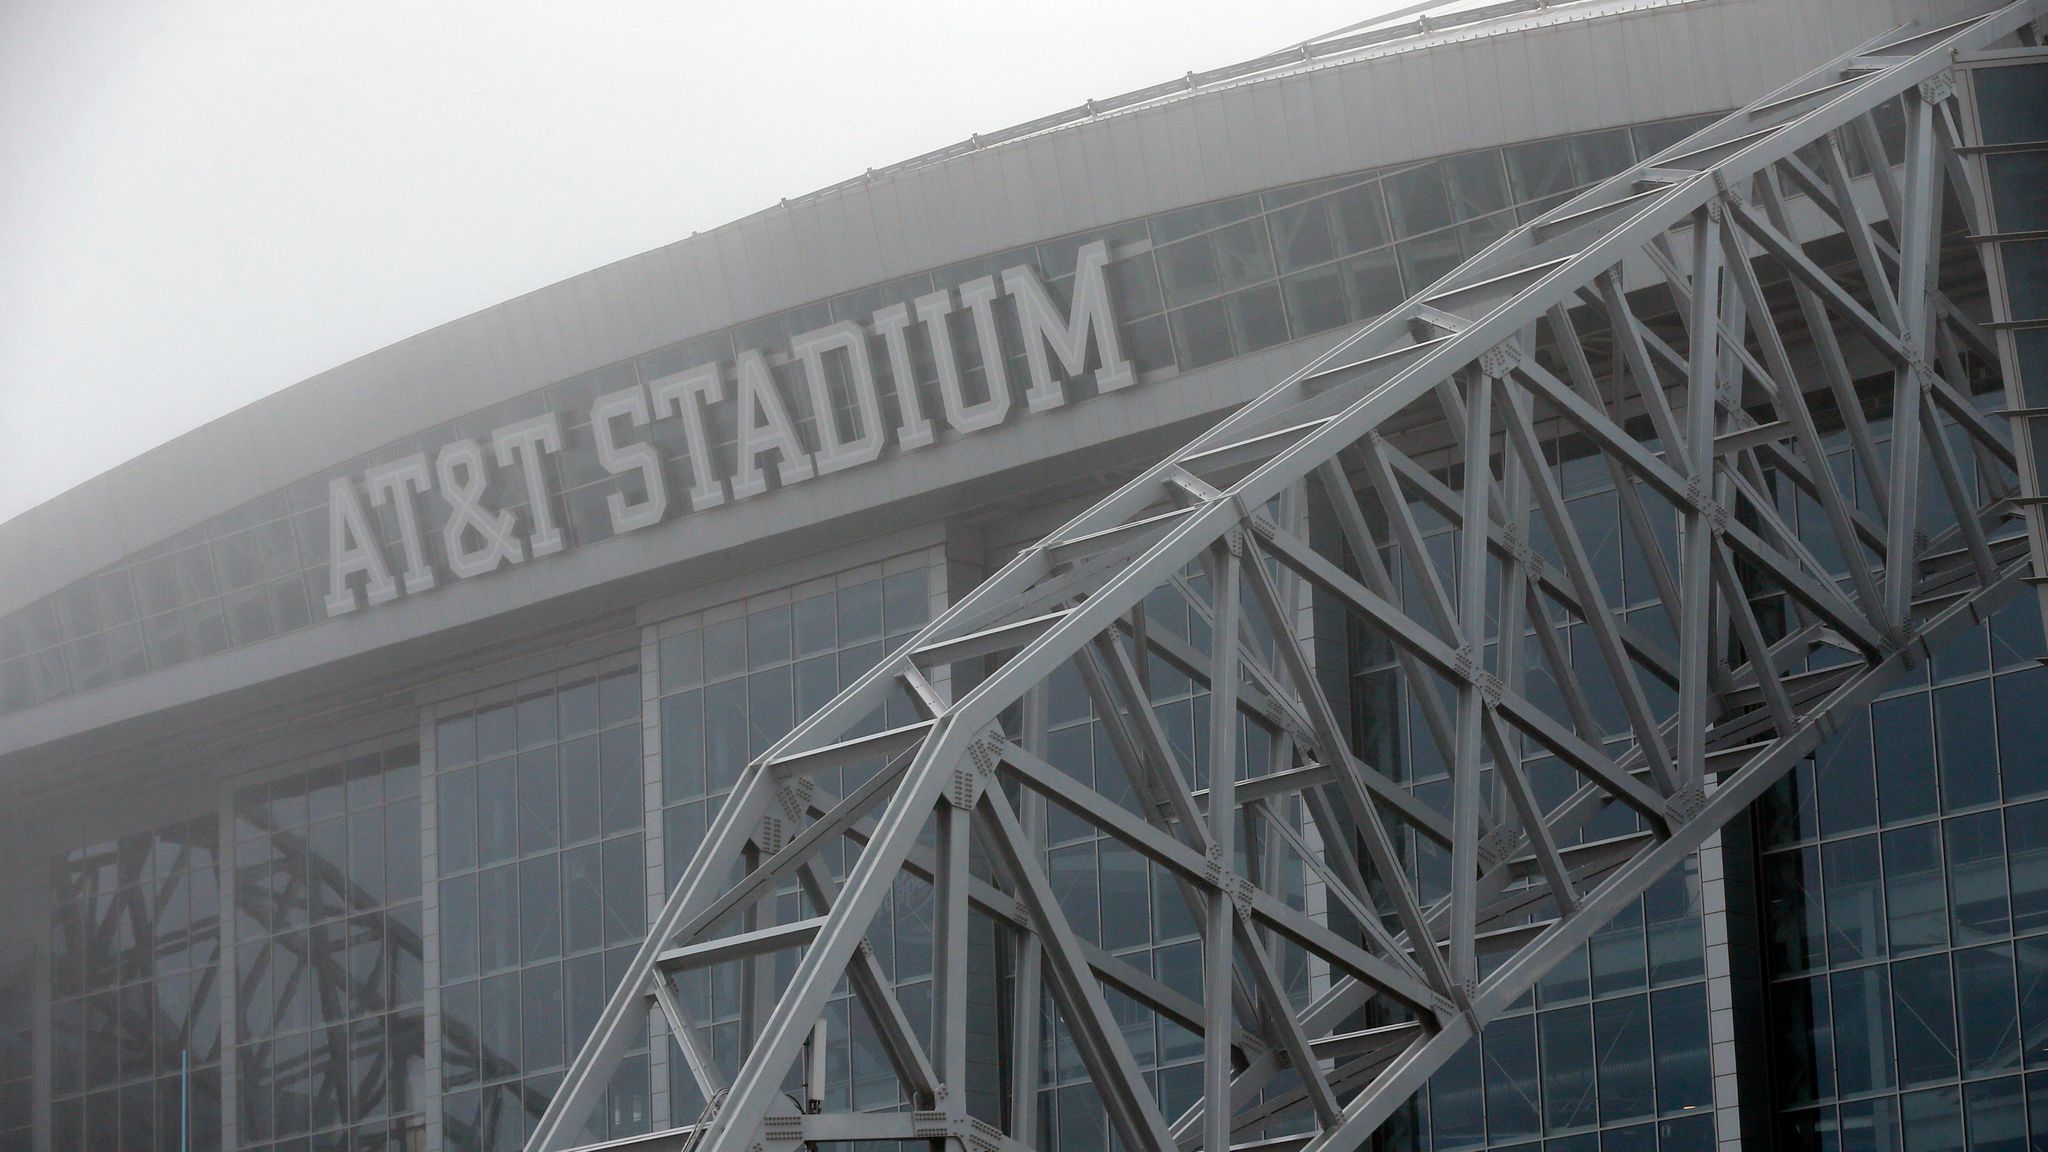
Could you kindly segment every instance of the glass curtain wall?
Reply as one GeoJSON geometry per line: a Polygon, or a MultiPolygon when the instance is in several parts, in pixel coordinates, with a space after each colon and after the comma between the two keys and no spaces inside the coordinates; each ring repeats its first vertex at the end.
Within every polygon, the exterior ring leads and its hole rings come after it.
{"type": "MultiPolygon", "coordinates": [[[[629,667],[563,675],[557,684],[439,718],[435,731],[437,805],[443,1148],[492,1152],[522,1148],[645,933],[646,902],[640,672],[629,667]]],[[[651,1124],[648,1060],[644,1032],[612,1081],[608,1106],[595,1112],[584,1138],[592,1142],[645,1132],[651,1124]]]]}
{"type": "Polygon", "coordinates": [[[242,784],[234,795],[235,1085],[237,1147],[268,1152],[347,1148],[396,1152],[422,1147],[425,1104],[419,745],[408,738],[344,751],[242,784]]]}
{"type": "Polygon", "coordinates": [[[211,814],[71,851],[53,861],[50,882],[50,1037],[51,1147],[59,1152],[137,1151],[177,1146],[186,1124],[195,1148],[219,1147],[221,1136],[221,1047],[219,821],[211,814]]]}
{"type": "MultiPolygon", "coordinates": [[[[1697,855],[1665,877],[1550,973],[1506,1015],[1458,1054],[1374,1138],[1373,1147],[1391,1152],[1545,1148],[1561,1152],[1705,1152],[1714,1142],[1699,861],[1697,855]]],[[[1355,746],[1365,761],[1398,779],[1441,812],[1450,808],[1448,760],[1422,719],[1421,707],[1389,644],[1325,604],[1318,613],[1318,653],[1326,683],[1349,681],[1345,697],[1355,746]]],[[[1632,626],[1667,640],[1674,635],[1639,550],[1623,531],[1620,506],[1608,472],[1587,447],[1568,438],[1547,445],[1570,517],[1585,543],[1604,594],[1632,626]]],[[[1611,739],[1626,743],[1628,726],[1619,698],[1594,652],[1585,621],[1569,621],[1559,635],[1596,721],[1611,739]]],[[[1448,852],[1404,827],[1399,833],[1425,902],[1448,895],[1450,867],[1448,852]]],[[[1547,754],[1524,761],[1539,804],[1552,809],[1577,788],[1575,773],[1547,754]]],[[[1561,845],[1591,842],[1639,831],[1637,814],[1615,804],[1561,845]]],[[[1566,711],[1532,638],[1526,692],[1554,715],[1566,711]]],[[[1416,508],[1425,544],[1441,564],[1456,552],[1453,528],[1430,508],[1416,508]]],[[[1381,554],[1408,611],[1426,616],[1421,583],[1409,574],[1398,548],[1381,554]]],[[[1343,551],[1334,527],[1312,517],[1317,543],[1335,556],[1343,551]]],[[[1537,524],[1534,543],[1553,565],[1562,563],[1554,542],[1537,524]]],[[[1655,526],[1668,553],[1674,528],[1667,516],[1655,526]]],[[[1376,510],[1376,495],[1362,488],[1361,505],[1376,510]]]]}
{"type": "Polygon", "coordinates": [[[1767,926],[1765,938],[1780,1146],[1788,1149],[2037,1147],[2048,1140],[2048,751],[2048,672],[2038,610],[2029,594],[1943,651],[1909,685],[1877,701],[1757,807],[1767,926]]]}
{"type": "Polygon", "coordinates": [[[33,1041],[34,1004],[32,968],[33,961],[15,965],[0,978],[0,1148],[33,1148],[34,1136],[34,1064],[33,1041]]]}
{"type": "MultiPolygon", "coordinates": [[[[793,595],[770,596],[667,622],[659,642],[663,838],[669,882],[680,876],[744,764],[761,753],[919,629],[929,618],[933,576],[919,555],[915,567],[854,573],[793,595]]],[[[842,988],[827,1011],[827,1108],[892,1108],[904,1101],[869,1018],[842,988]]],[[[875,930],[867,937],[915,1027],[929,1029],[932,910],[930,887],[901,877],[875,930]]],[[[744,1047],[737,965],[682,975],[677,984],[682,1008],[700,1035],[705,1054],[731,1079],[744,1047]]],[[[670,1059],[671,1115],[677,1124],[693,1122],[706,1103],[682,1059],[670,1059]]],[[[822,775],[818,785],[837,797],[871,777],[881,763],[852,764],[822,775]]],[[[899,691],[871,723],[848,737],[921,719],[907,694],[899,691]]],[[[805,899],[793,883],[779,890],[776,898],[792,906],[805,899]]],[[[778,985],[790,976],[795,956],[778,954],[778,985]]],[[[844,878],[845,856],[827,853],[832,879],[844,878]]]]}

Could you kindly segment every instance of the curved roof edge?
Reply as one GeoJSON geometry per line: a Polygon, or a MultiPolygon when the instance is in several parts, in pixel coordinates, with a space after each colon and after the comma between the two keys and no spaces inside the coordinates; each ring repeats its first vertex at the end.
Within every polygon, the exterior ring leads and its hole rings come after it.
{"type": "Polygon", "coordinates": [[[705,332],[910,274],[1175,207],[1444,153],[1725,108],[1854,42],[1913,19],[1944,21],[1991,7],[1991,0],[1639,0],[1581,6],[1513,22],[1513,36],[1466,32],[1426,37],[1393,54],[1363,50],[1339,63],[1281,69],[1116,115],[1096,117],[783,205],[557,282],[361,356],[208,423],[0,524],[0,615],[11,611],[249,501],[474,410],[705,332]]]}

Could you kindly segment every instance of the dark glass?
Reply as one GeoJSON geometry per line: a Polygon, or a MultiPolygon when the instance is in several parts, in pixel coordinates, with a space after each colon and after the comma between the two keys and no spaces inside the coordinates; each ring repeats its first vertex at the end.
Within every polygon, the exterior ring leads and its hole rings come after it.
{"type": "MultiPolygon", "coordinates": [[[[1264,220],[1250,219],[1221,229],[1212,234],[1221,286],[1226,290],[1239,288],[1271,279],[1274,274],[1274,263],[1264,220]]],[[[899,631],[902,621],[891,618],[885,606],[885,622],[890,633],[899,631]]],[[[923,589],[918,589],[921,602],[923,589]]]]}
{"type": "Polygon", "coordinates": [[[2048,1147],[2048,1073],[2035,1073],[2027,1076],[2025,1080],[2029,1117],[2028,1133],[2034,1149],[2048,1147]]]}
{"type": "Polygon", "coordinates": [[[1654,992],[1651,997],[1655,1047],[1655,1081],[1657,1112],[1666,1115],[1691,1109],[1713,1107],[1705,984],[1693,984],[1654,992]]]}
{"type": "Polygon", "coordinates": [[[1435,161],[1386,176],[1383,181],[1396,237],[1407,237],[1449,226],[1453,220],[1442,166],[1435,161]]]}
{"type": "Polygon", "coordinates": [[[1911,1149],[1945,1150],[1962,1148],[1960,1092],[1956,1086],[1905,1094],[1900,1099],[1900,1112],[1904,1137],[1904,1147],[1911,1149]]]}
{"type": "MultiPolygon", "coordinates": [[[[806,719],[830,701],[839,689],[839,685],[836,660],[830,654],[800,661],[796,666],[796,714],[799,721],[806,719]]],[[[701,782],[701,752],[699,752],[699,778],[701,782]]],[[[701,723],[695,735],[701,740],[701,723]]]]}
{"type": "Polygon", "coordinates": [[[1786,847],[1819,837],[1818,791],[1815,785],[1813,761],[1804,759],[1779,779],[1759,802],[1759,835],[1764,848],[1786,847]]]}
{"type": "Polygon", "coordinates": [[[598,947],[603,944],[603,893],[600,845],[593,843],[569,849],[562,853],[563,893],[563,925],[566,949],[571,953],[598,947]]]}
{"type": "Polygon", "coordinates": [[[1933,695],[1939,741],[1941,787],[1944,810],[1953,811],[1999,800],[1998,762],[1992,717],[1992,688],[1989,680],[1979,680],[1936,689],[1933,695]]]}
{"type": "Polygon", "coordinates": [[[1577,183],[1590,184],[1625,170],[1634,161],[1628,130],[1618,128],[1572,136],[1565,141],[1572,157],[1577,183]]]}
{"type": "Polygon", "coordinates": [[[521,753],[517,762],[518,822],[519,851],[522,855],[554,849],[560,843],[560,784],[556,748],[540,747],[521,753]]]}
{"type": "Polygon", "coordinates": [[[523,698],[516,706],[518,744],[521,750],[555,742],[558,737],[557,704],[554,692],[546,692],[523,698]]]}
{"type": "Polygon", "coordinates": [[[1273,233],[1279,266],[1282,270],[1293,271],[1325,263],[1337,255],[1336,243],[1330,222],[1328,200],[1311,200],[1275,209],[1267,218],[1273,233]]]}
{"type": "Polygon", "coordinates": [[[716,795],[730,790],[747,760],[746,688],[743,680],[729,680],[703,689],[706,730],[704,757],[709,793],[716,795]]]}
{"type": "Polygon", "coordinates": [[[1571,170],[1570,154],[1561,140],[1540,140],[1504,148],[1504,153],[1515,198],[1518,203],[1536,200],[1569,190],[1575,183],[1571,170]]]}
{"type": "Polygon", "coordinates": [[[508,755],[516,750],[517,725],[514,707],[508,704],[481,711],[476,716],[476,752],[478,760],[486,760],[508,755]]]}
{"type": "Polygon", "coordinates": [[[519,973],[506,973],[484,979],[479,986],[479,1024],[482,1076],[488,1082],[515,1072],[520,1051],[520,1028],[519,973]]]}
{"type": "Polygon", "coordinates": [[[1169,314],[1174,340],[1176,362],[1184,372],[1229,359],[1236,354],[1231,341],[1227,304],[1220,299],[1213,299],[1179,309],[1169,314]]]}
{"type": "Polygon", "coordinates": [[[1870,707],[1881,812],[1887,823],[1928,815],[1936,811],[1936,787],[1932,735],[1926,698],[1922,693],[1877,702],[1870,707]]]}
{"type": "Polygon", "coordinates": [[[2004,812],[2006,840],[2011,878],[2013,927],[2017,934],[2048,927],[2048,800],[2008,807],[2004,812]]]}
{"type": "Polygon", "coordinates": [[[1510,198],[1500,152],[1492,148],[1445,158],[1442,166],[1453,215],[1462,222],[1510,207],[1510,198]]]}
{"type": "Polygon", "coordinates": [[[528,1072],[561,1066],[564,1062],[563,997],[560,965],[546,964],[524,970],[522,974],[522,1037],[521,1068],[528,1072]]]}
{"type": "Polygon", "coordinates": [[[2048,791],[2048,756],[2041,753],[2048,748],[2048,667],[2036,666],[1998,675],[1995,681],[1998,744],[2001,750],[2000,765],[2005,794],[2011,798],[2048,791]]]}
{"type": "Polygon", "coordinates": [[[523,861],[519,864],[520,905],[519,926],[521,963],[529,964],[558,957],[561,953],[561,898],[557,857],[551,855],[523,861]]]}
{"type": "Polygon", "coordinates": [[[703,758],[703,718],[700,695],[693,690],[664,698],[661,705],[661,722],[663,797],[665,803],[672,803],[706,794],[703,758]]]}
{"type": "Polygon", "coordinates": [[[574,843],[594,839],[602,834],[602,812],[603,798],[600,764],[600,744],[598,736],[590,735],[567,741],[557,748],[562,783],[562,834],[565,842],[574,843]]]}
{"type": "Polygon", "coordinates": [[[1242,355],[1285,342],[1288,338],[1286,319],[1279,288],[1273,284],[1232,294],[1226,300],[1238,354],[1242,355]]]}
{"type": "Polygon", "coordinates": [[[1997,246],[2004,265],[2011,313],[2014,318],[2030,320],[2048,318],[2048,240],[2033,239],[2006,241],[1997,246]]]}
{"type": "Polygon", "coordinates": [[[637,941],[645,930],[645,898],[644,889],[645,865],[641,839],[637,834],[605,841],[602,848],[605,896],[605,938],[608,943],[637,941]]]}
{"type": "Polygon", "coordinates": [[[792,639],[790,614],[788,607],[775,607],[751,613],[747,618],[749,667],[757,669],[790,660],[792,639]]]}
{"type": "Polygon", "coordinates": [[[703,658],[701,634],[694,629],[663,638],[660,643],[658,653],[662,690],[667,691],[698,685],[703,679],[703,658]]]}
{"type": "Polygon", "coordinates": [[[1199,236],[1167,245],[1155,250],[1166,300],[1169,305],[1182,305],[1215,295],[1223,283],[1213,237],[1199,236]]]}
{"type": "Polygon", "coordinates": [[[1949,966],[1946,956],[1932,955],[1892,964],[1891,979],[1899,1084],[1908,1086],[1952,1079],[1957,1075],[1956,1023],[1949,966]]]}
{"type": "Polygon", "coordinates": [[[641,730],[636,724],[606,730],[600,737],[600,772],[603,797],[603,827],[607,835],[641,826],[644,821],[645,801],[641,747],[641,730]]]}
{"type": "Polygon", "coordinates": [[[2048,1066],[2048,939],[2034,937],[2015,941],[2016,980],[2020,1014],[2022,1059],[2028,1068],[2048,1066]]]}
{"type": "Polygon", "coordinates": [[[518,918],[519,920],[517,870],[513,865],[484,870],[478,873],[479,967],[483,973],[498,971],[517,964],[518,918]]]}
{"type": "Polygon", "coordinates": [[[1599,1114],[1602,1125],[1653,1114],[1656,1108],[1652,1093],[1651,1051],[1648,998],[1640,995],[1595,1002],[1593,1009],[1599,1084],[1599,1114]]]}
{"type": "Polygon", "coordinates": [[[1479,1046],[1484,1055],[1483,1078],[1486,1100],[1485,1111],[1488,1137],[1496,1142],[1537,1136],[1542,1129],[1538,1106],[1540,1096],[1535,1017],[1519,1016],[1497,1020],[1486,1027],[1479,1046]]]}
{"type": "Polygon", "coordinates": [[[559,733],[565,739],[596,730],[600,725],[597,684],[591,681],[584,682],[559,688],[556,693],[559,733]]]}
{"type": "Polygon", "coordinates": [[[639,719],[642,694],[642,678],[637,670],[630,669],[606,676],[598,682],[598,694],[602,724],[607,727],[639,719]]]}
{"type": "MultiPolygon", "coordinates": [[[[394,801],[383,809],[386,856],[385,875],[387,900],[417,899],[421,893],[421,828],[422,820],[419,799],[412,797],[394,801]]],[[[373,812],[354,819],[374,820],[377,815],[373,812]]]]}
{"type": "Polygon", "coordinates": [[[2015,1076],[1964,1085],[1964,1119],[1967,1132],[1967,1147],[1973,1152],[2026,1152],[2028,1146],[2025,1102],[2020,1078],[2015,1076]]]}
{"type": "Polygon", "coordinates": [[[514,762],[509,758],[481,764],[476,771],[477,801],[477,864],[488,865],[513,858],[517,853],[517,800],[514,762]]]}
{"type": "Polygon", "coordinates": [[[1898,1097],[1879,1097],[1873,1101],[1852,1101],[1841,1106],[1841,1151],[1846,1152],[1894,1152],[1903,1146],[1898,1138],[1898,1097]]]}
{"type": "Polygon", "coordinates": [[[792,607],[794,651],[797,656],[811,655],[832,650],[837,644],[837,632],[835,602],[831,595],[820,595],[796,601],[792,607]]]}
{"type": "Polygon", "coordinates": [[[1779,983],[1771,988],[1772,1018],[1776,1025],[1771,1031],[1779,1086],[1786,1104],[1796,1105],[1834,1096],[1834,1052],[1828,978],[1819,976],[1779,983]]]}
{"type": "Polygon", "coordinates": [[[1887,831],[1883,836],[1886,915],[1892,949],[1895,955],[1947,944],[1946,891],[1941,867],[1940,826],[1930,823],[1887,831]]]}
{"type": "Polygon", "coordinates": [[[1972,70],[1980,127],[1985,143],[2028,143],[2048,140],[2048,106],[2038,95],[2048,87],[2048,65],[2029,63],[1972,70]]]}
{"type": "Polygon", "coordinates": [[[867,581],[840,588],[837,594],[839,644],[845,649],[883,636],[882,608],[882,589],[879,581],[867,581]]]}
{"type": "Polygon", "coordinates": [[[1842,965],[1882,957],[1886,950],[1885,914],[1877,835],[1868,835],[1825,844],[1821,851],[1825,879],[1828,963],[1842,965]]]}
{"type": "Polygon", "coordinates": [[[1838,1089],[1844,1097],[1892,1087],[1894,1080],[1889,981],[1884,965],[1836,972],[1830,978],[1830,999],[1834,1018],[1833,1042],[1838,1089]]]}
{"type": "Polygon", "coordinates": [[[1594,1047],[1589,1009],[1581,1006],[1543,1012],[1538,1017],[1541,1044],[1546,1131],[1553,1134],[1595,1124],[1597,1099],[1594,1087],[1594,1047]]]}
{"type": "Polygon", "coordinates": [[[707,680],[721,679],[744,672],[746,667],[746,635],[744,618],[736,618],[705,626],[702,630],[704,675],[707,680]]]}
{"type": "Polygon", "coordinates": [[[1786,974],[1809,970],[1825,963],[1823,907],[1820,886],[1820,850],[1814,847],[1769,856],[1763,861],[1768,956],[1772,972],[1786,974]]]}
{"type": "Polygon", "coordinates": [[[1943,828],[1948,874],[1951,932],[1956,944],[1970,944],[2003,937],[2012,931],[2002,824],[1999,812],[1987,811],[1947,820],[1943,828]]]}
{"type": "Polygon", "coordinates": [[[1391,239],[1381,185],[1378,181],[1366,181],[1332,194],[1329,198],[1338,246],[1341,252],[1348,254],[1382,246],[1391,239]]]}
{"type": "Polygon", "coordinates": [[[1964,1074],[1971,1076],[2018,1070],[2020,1063],[2020,1025],[2015,997],[2013,951],[2008,944],[1957,951],[1953,956],[1957,1006],[1964,1074]]]}
{"type": "Polygon", "coordinates": [[[1467,1042],[1430,1080],[1430,1097],[1435,1147],[1446,1150],[1479,1148],[1486,1141],[1486,1115],[1481,1076],[1481,1058],[1478,1044],[1467,1042]]]}
{"type": "Polygon", "coordinates": [[[750,675],[747,682],[749,709],[749,757],[759,755],[788,732],[793,724],[793,704],[790,668],[778,667],[750,675]]]}

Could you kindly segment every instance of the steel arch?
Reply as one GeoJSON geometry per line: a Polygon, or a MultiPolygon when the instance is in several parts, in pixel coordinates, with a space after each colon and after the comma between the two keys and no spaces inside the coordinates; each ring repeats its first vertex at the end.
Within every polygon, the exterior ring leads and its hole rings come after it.
{"type": "Polygon", "coordinates": [[[2020,0],[1982,18],[1870,41],[1527,224],[1035,544],[745,768],[530,1142],[532,1152],[565,1148],[583,1128],[638,1020],[655,1005],[713,1110],[701,1128],[663,1138],[716,1152],[841,1140],[941,1140],[985,1148],[1035,1146],[1039,998],[1048,994],[1125,1148],[1355,1148],[1467,1040],[1800,760],[1845,716],[2018,589],[2027,568],[2009,434],[1984,412],[1972,371],[1997,357],[1963,306],[1984,284],[1975,258],[1945,261],[1945,193],[1972,207],[1953,105],[1952,54],[1988,47],[2048,12],[2048,0],[2020,0]],[[1167,986],[1076,933],[1047,875],[1039,826],[1049,803],[1170,877],[1198,927],[1206,963],[1199,998],[1167,986]],[[1446,810],[1364,761],[1320,681],[1300,617],[1312,595],[1386,646],[1450,772],[1446,810]],[[869,1015],[909,1109],[810,1114],[784,1095],[816,1022],[842,979],[869,1015]],[[1552,452],[1562,437],[1585,446],[1611,477],[1622,523],[1663,609],[1620,613],[1568,508],[1552,452]],[[865,935],[902,876],[931,887],[936,910],[930,1035],[910,1019],[865,935]],[[969,1098],[970,987],[998,985],[970,968],[969,928],[977,916],[1001,927],[1014,1022],[993,1103],[969,1098]],[[1123,1038],[1118,1009],[1169,1019],[1202,1039],[1201,1098],[1169,1117],[1123,1038]],[[706,1057],[671,979],[678,970],[736,965],[746,1051],[729,1083],[706,1057]],[[1046,685],[1063,671],[1080,677],[1120,771],[1097,787],[1048,760],[1046,685]],[[1168,668],[1210,695],[1200,759],[1169,738],[1153,705],[1153,675],[1168,668]],[[1638,832],[1586,842],[1587,823],[1617,803],[1634,812],[1638,832]],[[1429,899],[1413,846],[1449,855],[1447,895],[1429,899]],[[1526,764],[1540,753],[1571,770],[1564,796],[1547,795],[1526,764]],[[878,710],[901,692],[923,709],[918,723],[881,730],[878,710]],[[1328,908],[1315,916],[1290,901],[1289,873],[1318,885],[1328,908]],[[1313,548],[1302,527],[1312,499],[1342,545],[1313,548]],[[1905,125],[1891,160],[1875,114],[1896,110],[1905,125]],[[843,840],[858,846],[841,878],[820,853],[843,840]],[[823,782],[846,765],[870,765],[841,796],[823,782]],[[1839,471],[1821,434],[1838,425],[1851,450],[1839,471]],[[1451,548],[1432,551],[1427,524],[1449,525],[1451,548]],[[1263,771],[1244,775],[1243,747],[1255,741],[1263,771]],[[771,957],[787,952],[794,972],[777,982],[771,957]],[[1286,974],[1319,973],[1306,995],[1286,974]]]}

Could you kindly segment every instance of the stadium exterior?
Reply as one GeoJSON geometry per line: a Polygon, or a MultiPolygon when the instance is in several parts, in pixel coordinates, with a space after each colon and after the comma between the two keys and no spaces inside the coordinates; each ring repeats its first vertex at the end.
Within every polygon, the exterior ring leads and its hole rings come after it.
{"type": "MultiPolygon", "coordinates": [[[[842,947],[831,892],[857,893],[858,835],[834,841],[727,933],[670,950],[659,1004],[633,998],[679,879],[722,870],[720,804],[748,789],[804,719],[864,698],[818,794],[887,799],[898,775],[865,745],[940,719],[1059,613],[1000,642],[933,625],[1041,541],[1081,556],[1070,521],[1207,429],[1573,198],[1860,45],[1992,12],[1982,0],[1556,0],[1414,11],[1251,63],[1080,108],[867,175],[458,320],[279,392],[0,526],[0,1149],[514,1149],[528,1144],[675,1147],[698,1120],[719,1149],[755,1139],[709,1108],[795,1094],[759,1120],[764,1139],[919,1139],[1076,1152],[1130,1145],[1156,1112],[1187,1148],[1219,1135],[1195,1106],[1260,1067],[1292,1069],[1238,1097],[1276,1152],[1319,1132],[1390,1149],[2024,1148],[2048,1145],[2048,666],[2036,596],[2015,593],[2044,550],[2029,415],[2048,410],[2048,73],[2029,11],[1827,140],[1816,187],[1789,187],[1749,250],[1799,268],[1894,267],[1915,242],[1946,253],[1936,278],[1890,303],[1979,336],[1926,354],[1979,418],[1940,409],[1922,502],[1997,496],[2003,515],[1884,520],[1894,367],[1850,340],[1734,338],[1720,354],[1742,409],[1744,373],[1858,398],[1859,414],[1815,399],[1830,483],[1785,454],[1759,469],[1820,570],[1843,567],[1830,515],[1885,560],[1947,541],[1982,581],[1941,601],[1941,624],[1866,649],[1893,677],[1835,705],[1792,767],[1696,848],[1680,835],[1735,769],[1683,693],[1645,696],[1599,662],[1654,665],[1662,648],[1738,682],[1736,653],[1802,634],[1857,649],[1854,615],[1799,627],[1823,593],[1760,594],[1764,558],[1726,576],[1755,612],[1680,608],[1715,500],[1651,502],[1560,412],[1478,402],[1519,367],[1458,376],[1465,420],[1380,425],[1408,473],[1331,465],[1347,489],[1296,486],[1241,513],[1265,535],[1175,567],[1109,641],[1052,669],[996,726],[1019,746],[921,837],[924,875],[886,875],[822,981],[798,957],[842,947]],[[1451,908],[1447,948],[1393,946],[1411,922],[1352,915],[1391,883],[1348,886],[1320,789],[1278,790],[1338,728],[1362,764],[1416,896],[1451,908]],[[1523,696],[1617,750],[1573,766],[1635,796],[1658,766],[1619,751],[1670,710],[1677,784],[1561,831],[1481,840],[1460,821],[1573,807],[1572,736],[1486,734],[1486,752],[1524,747],[1528,768],[1476,784],[1479,721],[1523,696]],[[1565,925],[1582,897],[1662,828],[1675,854],[1495,1008],[1482,993],[1553,930],[1543,912],[1490,932],[1455,872],[1520,864],[1565,925]],[[1376,570],[1396,602],[1476,631],[1523,616],[1474,572],[1609,606],[1529,623],[1527,671],[1485,682],[1526,628],[1461,651],[1451,693],[1418,687],[1429,638],[1359,623],[1376,570]],[[1930,234],[1840,225],[1842,214],[1912,220],[1921,122],[1955,131],[1930,234]],[[1416,1030],[1414,1079],[1382,1108],[1344,1062],[1416,1030]],[[1306,1035],[1285,1018],[1331,998],[1343,971],[1381,973],[1392,995],[1306,1035]],[[1132,788],[1147,757],[1191,765],[1175,823],[1132,788]],[[1213,721],[1211,634],[1245,634],[1247,673],[1213,721]],[[1516,499],[1495,564],[1455,524],[1516,499]],[[2004,437],[2013,493],[1990,464],[1954,465],[1979,424],[2004,437]],[[1107,807],[1029,801],[1038,764],[1107,807]],[[1204,965],[1237,904],[1239,967],[1204,965]],[[1502,459],[1467,487],[1459,431],[1502,459]],[[909,653],[926,659],[882,698],[871,670],[909,653]],[[1221,741],[1244,781],[1211,786],[1199,766],[1221,741]],[[1250,876],[1229,898],[1197,899],[1206,822],[1210,882],[1250,876]],[[808,1015],[778,1023],[776,996],[811,981],[808,1015]],[[1523,424],[1548,482],[1508,464],[1523,424]],[[934,1117],[927,1128],[853,1125],[860,1113],[934,1117]],[[1104,1082],[1116,1067],[1139,1073],[1148,1104],[1104,1082]],[[1573,537],[1534,524],[1548,491],[1573,537]],[[788,1075],[752,1064],[802,1048],[788,1075]],[[1395,492],[1442,495],[1418,515],[1395,492]]],[[[1713,314],[1619,274],[1649,352],[1675,362],[1713,314]]],[[[1786,733],[1826,660],[1721,687],[1786,733]]],[[[807,779],[750,833],[749,868],[825,826],[807,779]]],[[[1845,94],[1937,41],[1897,39],[1843,70],[1845,94]]],[[[1705,267],[1705,244],[1628,256],[1629,276],[1705,267]]],[[[1712,450],[1756,454],[1794,433],[1769,423],[1720,433],[1712,450]]],[[[1789,282],[1755,279],[1758,317],[1799,314],[1789,282]]],[[[1651,404],[1628,429],[1682,442],[1651,404]]],[[[1564,365],[1530,320],[1529,360],[1564,365]]],[[[1837,316],[1887,302],[1845,292],[1837,316]]]]}

